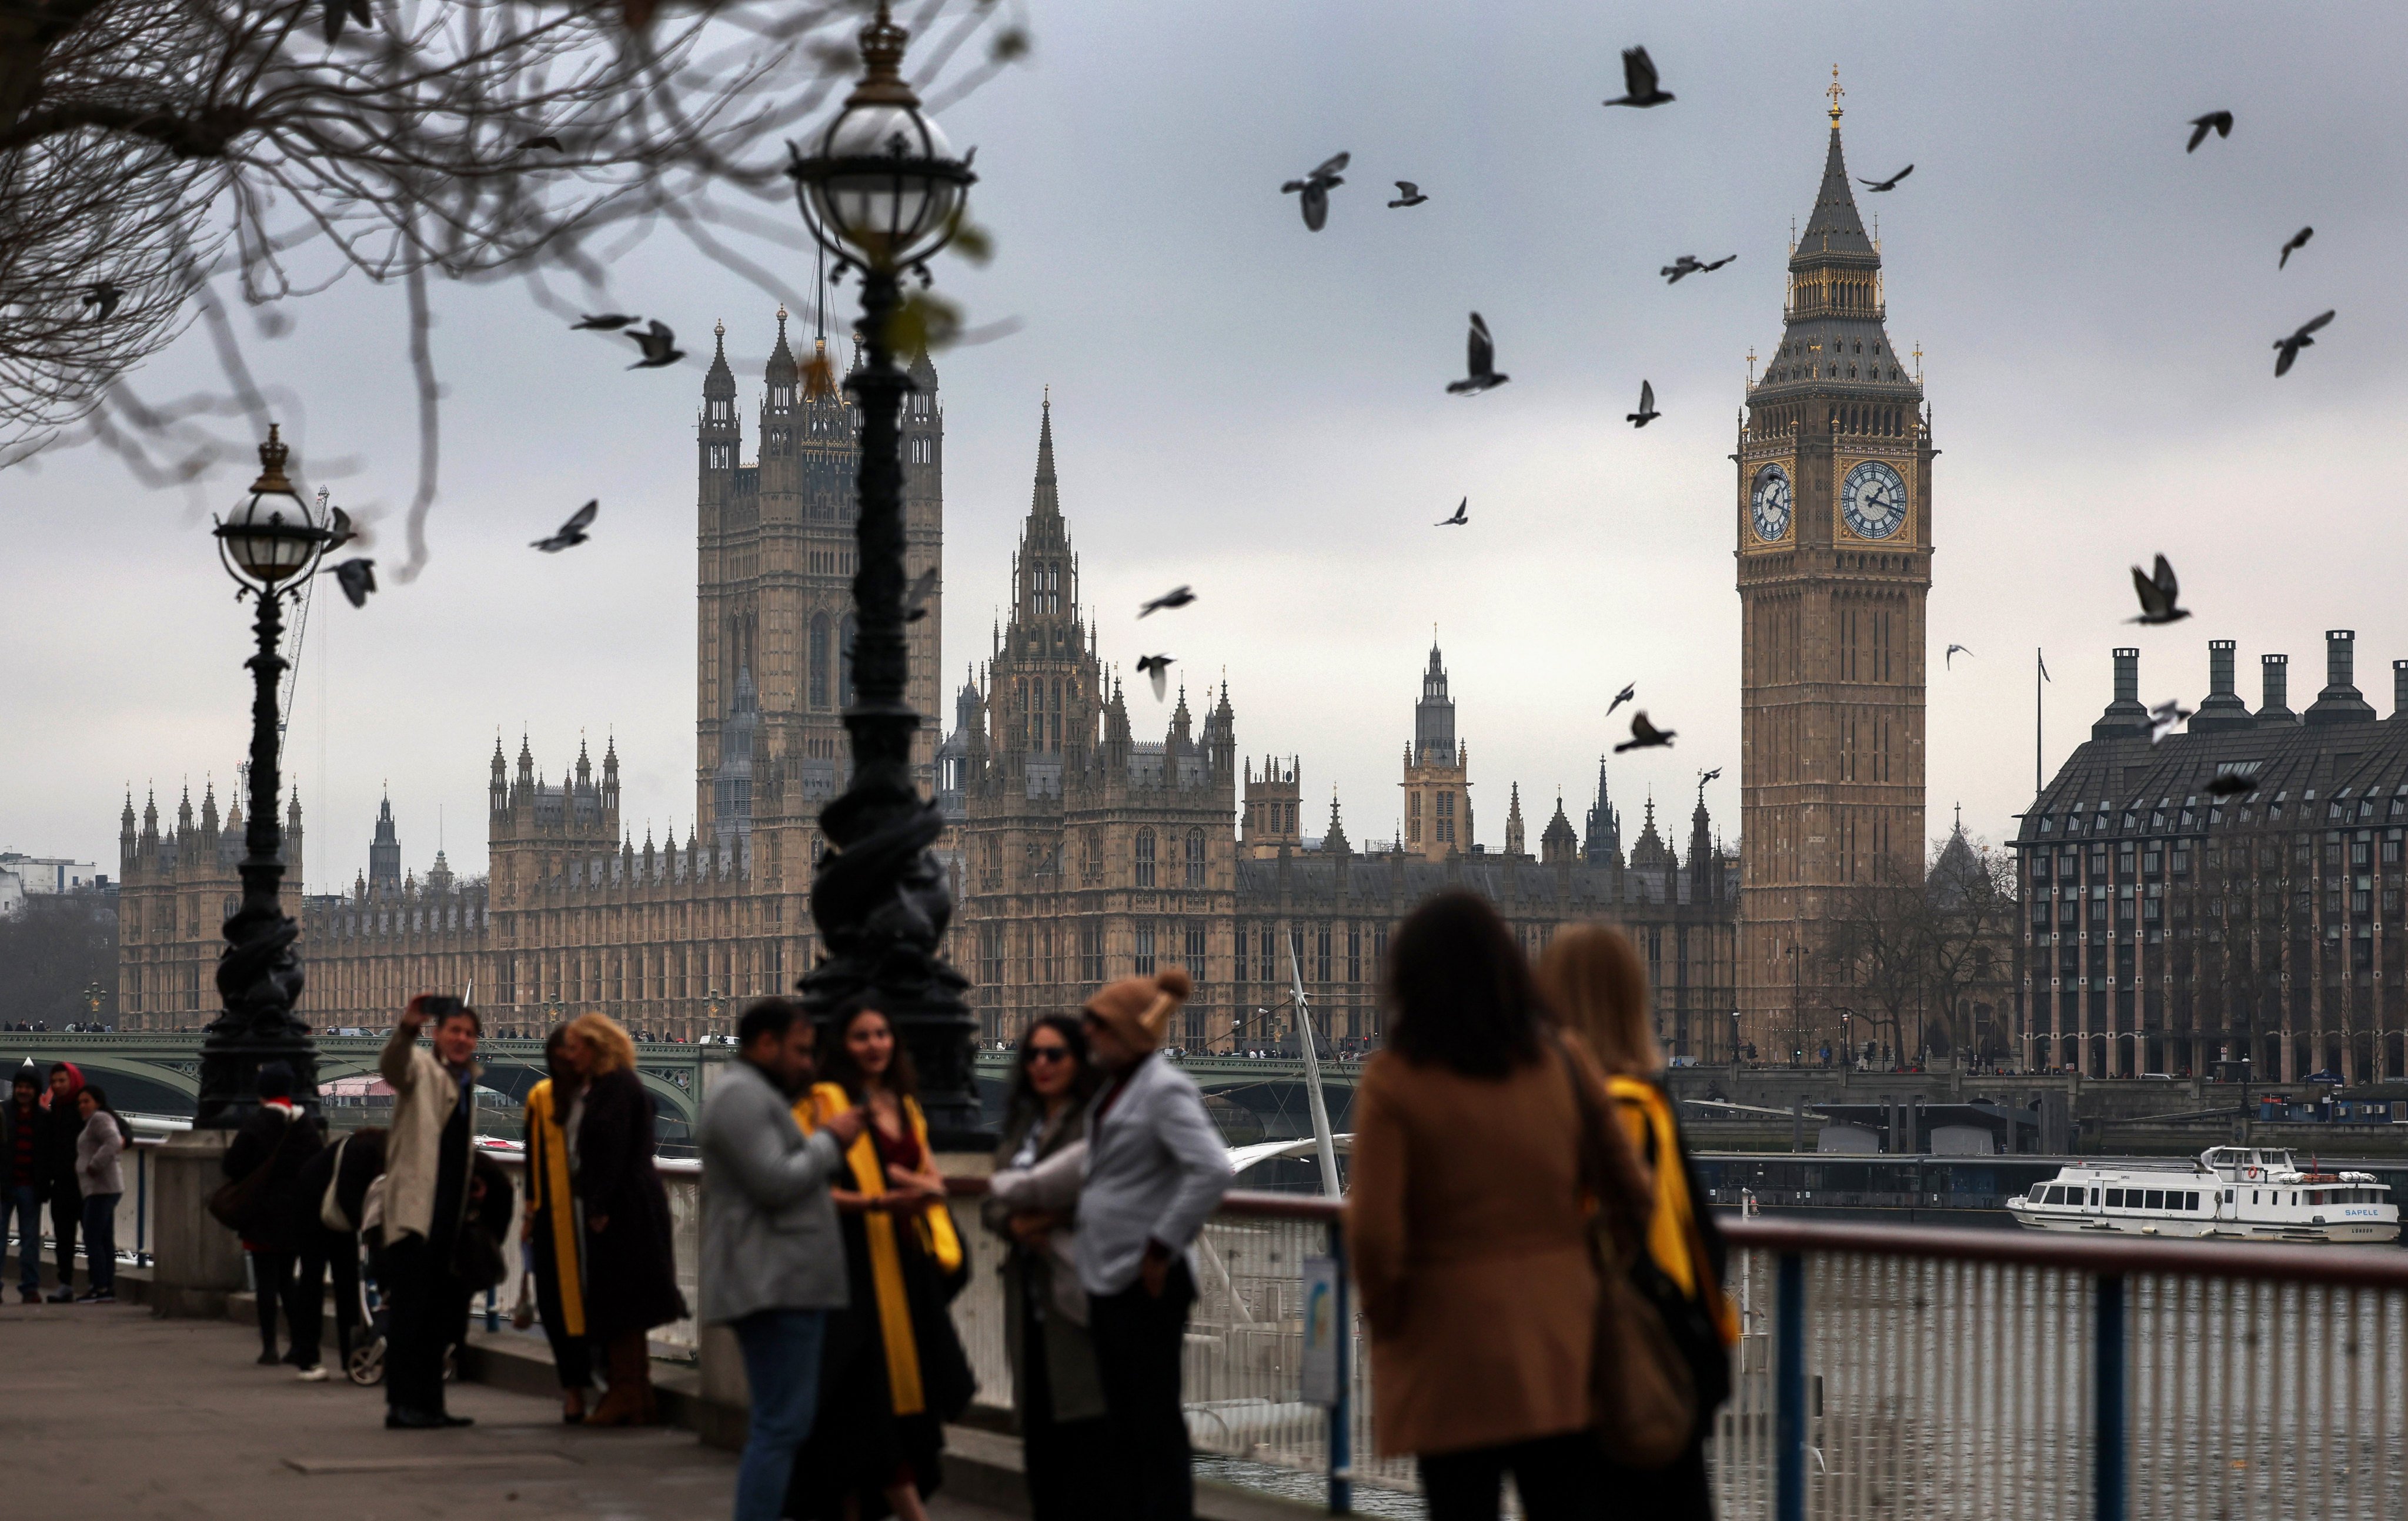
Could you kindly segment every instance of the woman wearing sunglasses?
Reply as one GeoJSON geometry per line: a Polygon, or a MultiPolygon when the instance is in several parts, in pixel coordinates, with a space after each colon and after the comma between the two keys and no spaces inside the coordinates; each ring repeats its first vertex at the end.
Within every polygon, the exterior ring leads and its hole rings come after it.
{"type": "MultiPolygon", "coordinates": [[[[1014,1376],[1014,1408],[1020,1413],[1032,1514],[1038,1518],[1091,1516],[1097,1513],[1087,1477],[1103,1437],[1104,1397],[1083,1313],[1083,1296],[1052,1247],[1057,1232],[1067,1241],[1070,1213],[1061,1210],[1015,1210],[991,1198],[982,1212],[985,1223],[1010,1242],[1005,1270],[1007,1345],[1014,1376]]],[[[1025,1171],[1083,1141],[1085,1106],[1099,1083],[1082,1031],[1070,1016],[1052,1013],[1033,1023],[1020,1044],[1010,1105],[996,1163],[998,1170],[1025,1171]]]]}

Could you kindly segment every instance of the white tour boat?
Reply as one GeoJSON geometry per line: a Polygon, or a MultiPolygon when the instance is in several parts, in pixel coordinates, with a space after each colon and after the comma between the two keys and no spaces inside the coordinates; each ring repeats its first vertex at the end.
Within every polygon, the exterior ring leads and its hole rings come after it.
{"type": "Polygon", "coordinates": [[[2196,1161],[2116,1158],[2067,1165],[2054,1179],[2007,1201],[2007,1210],[2019,1224],[2035,1229],[2306,1243],[2393,1241],[2400,1236],[2399,1210],[2388,1188],[2365,1172],[2300,1169],[2290,1151],[2221,1147],[2203,1152],[2196,1161]]]}

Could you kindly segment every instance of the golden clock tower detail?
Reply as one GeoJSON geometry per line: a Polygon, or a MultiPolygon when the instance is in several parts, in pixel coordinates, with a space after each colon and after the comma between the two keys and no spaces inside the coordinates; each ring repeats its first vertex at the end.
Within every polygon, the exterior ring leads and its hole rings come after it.
{"type": "Polygon", "coordinates": [[[1742,871],[1739,908],[1739,996],[1745,1035],[1765,1060],[1818,1059],[1823,1043],[1842,1044],[1827,953],[1829,925],[1856,888],[1922,881],[1925,795],[1925,611],[1932,559],[1931,440],[1917,368],[1899,354],[1886,333],[1880,249],[1863,227],[1843,158],[1835,68],[1827,161],[1811,220],[1790,251],[1783,338],[1750,388],[1736,458],[1737,584],[1742,605],[1742,871]]]}

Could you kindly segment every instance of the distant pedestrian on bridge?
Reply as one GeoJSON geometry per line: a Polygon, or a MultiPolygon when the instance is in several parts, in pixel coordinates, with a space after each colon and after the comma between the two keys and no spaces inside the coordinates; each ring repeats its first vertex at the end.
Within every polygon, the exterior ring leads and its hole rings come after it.
{"type": "Polygon", "coordinates": [[[255,1081],[259,1106],[239,1126],[222,1160],[222,1173],[230,1183],[260,1176],[250,1189],[249,1206],[240,1220],[239,1234],[251,1264],[262,1348],[259,1364],[315,1365],[316,1353],[303,1351],[296,1330],[289,1352],[279,1357],[277,1322],[280,1309],[293,1323],[295,1266],[301,1244],[294,1217],[298,1176],[306,1163],[323,1144],[322,1124],[292,1102],[294,1073],[288,1065],[273,1060],[260,1067],[255,1081]]]}
{"type": "Polygon", "coordinates": [[[1639,1469],[1608,1461],[1604,1484],[1619,1506],[1660,1521],[1710,1521],[1713,1514],[1702,1444],[1731,1385],[1727,1347],[1738,1340],[1739,1322],[1723,1290],[1724,1243],[1699,1191],[1671,1101],[1661,1085],[1665,1061],[1655,1033],[1644,964],[1627,938],[1611,926],[1591,925],[1571,927],[1554,936],[1539,969],[1540,984],[1554,1012],[1595,1055],[1607,1073],[1606,1090],[1647,1181],[1642,1253],[1634,1253],[1631,1271],[1686,1358],[1697,1395],[1696,1428],[1684,1451],[1662,1469],[1639,1469]]]}
{"type": "Polygon", "coordinates": [[[114,1303],[115,1212],[125,1187],[120,1158],[131,1138],[121,1117],[110,1109],[104,1090],[89,1083],[79,1094],[77,1103],[84,1124],[78,1140],[78,1176],[82,1197],[88,1287],[78,1302],[114,1303]]]}
{"type": "Polygon", "coordinates": [[[0,1113],[0,1245],[5,1242],[12,1214],[18,1234],[21,1302],[35,1303],[40,1300],[40,1206],[48,1198],[48,1185],[42,1169],[44,1113],[40,1106],[41,1077],[30,1059],[14,1073],[11,1098],[0,1113]]]}
{"type": "Polygon", "coordinates": [[[452,1269],[473,1188],[475,1055],[481,1032],[480,1015],[457,998],[420,994],[406,1007],[380,1056],[378,1070],[395,1093],[381,1204],[380,1283],[389,1303],[386,1358],[387,1428],[413,1429],[465,1426],[473,1418],[450,1414],[444,1408],[442,1365],[445,1349],[466,1314],[467,1292],[452,1269]],[[420,1049],[417,1038],[432,1020],[433,1050],[420,1049]]]}
{"type": "Polygon", "coordinates": [[[76,1144],[83,1125],[75,1098],[83,1085],[82,1074],[74,1064],[61,1060],[50,1068],[41,1132],[40,1165],[50,1210],[57,1279],[50,1302],[67,1303],[74,1299],[74,1264],[81,1216],[81,1192],[76,1177],[76,1144]]]}
{"type": "MultiPolygon", "coordinates": [[[[1523,954],[1484,899],[1455,890],[1426,901],[1395,932],[1383,979],[1391,1014],[1388,1045],[1361,1069],[1346,1230],[1369,1334],[1374,1441],[1381,1454],[1416,1456],[1431,1521],[1491,1521],[1499,1514],[1501,1480],[1511,1471],[1530,1521],[1620,1514],[1620,1497],[1604,1490],[1591,1401],[1593,1332],[1599,1297],[1584,1191],[1581,1100],[1572,1060],[1556,1058],[1543,1028],[1544,1010],[1523,954]]],[[[1637,1212],[1639,1185],[1625,1157],[1620,1197],[1604,1202],[1627,1219],[1637,1212]]]]}
{"type": "Polygon", "coordinates": [[[656,1399],[650,1378],[649,1329],[684,1318],[688,1311],[676,1281],[671,1221],[666,1194],[656,1169],[653,1103],[635,1069],[635,1046],[624,1027],[599,1012],[587,1012],[569,1024],[563,1055],[584,1082],[570,1147],[575,1193],[585,1217],[582,1313],[590,1344],[604,1350],[609,1388],[585,1423],[596,1426],[657,1424],[656,1399]]]}
{"type": "Polygon", "coordinates": [[[1193,1080],[1158,1052],[1173,1015],[1193,989],[1189,972],[1174,966],[1150,977],[1130,977],[1105,985],[1082,1005],[1082,1030],[1108,1082],[1089,1110],[1087,1175],[1080,1198],[1076,1252],[1104,1394],[1108,1435],[1106,1481],[1120,1490],[1098,1514],[1150,1521],[1184,1521],[1194,1514],[1192,1456],[1181,1396],[1186,1319],[1197,1297],[1193,1244],[1233,1181],[1226,1149],[1193,1080]]]}
{"type": "Polygon", "coordinates": [[[551,1349],[563,1398],[563,1422],[573,1424],[584,1421],[595,1375],[583,1308],[582,1210],[575,1190],[568,1137],[580,1118],[584,1082],[567,1057],[568,1026],[554,1026],[544,1041],[546,1078],[531,1089],[524,1102],[524,1214],[520,1232],[535,1284],[537,1312],[551,1349]]]}
{"type": "Polygon", "coordinates": [[[703,1106],[699,1136],[703,1165],[700,1284],[704,1322],[730,1326],[741,1352],[751,1399],[749,1433],[737,1477],[735,1521],[781,1521],[792,1479],[795,1455],[815,1423],[827,1321],[849,1301],[844,1242],[831,1194],[831,1183],[844,1176],[844,1152],[861,1133],[864,1111],[852,1109],[806,1137],[794,1113],[815,1074],[815,1030],[797,1000],[771,997],[747,1007],[738,1022],[738,1058],[713,1085],[703,1106]]]}

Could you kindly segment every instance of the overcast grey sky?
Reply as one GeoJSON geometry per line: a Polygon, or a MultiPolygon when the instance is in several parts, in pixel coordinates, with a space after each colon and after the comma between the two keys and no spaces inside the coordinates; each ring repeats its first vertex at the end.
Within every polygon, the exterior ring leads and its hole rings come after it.
{"type": "MultiPolygon", "coordinates": [[[[1684,822],[1695,773],[1726,767],[1707,801],[1736,829],[1739,632],[1731,558],[1732,442],[1748,353],[1778,343],[1785,236],[1809,212],[1826,145],[1823,90],[1840,65],[1851,168],[1915,176],[1878,197],[1893,337],[1922,349],[1937,442],[1928,782],[1933,834],[1961,799],[1969,827],[1997,839],[2030,794],[2032,649],[2048,648],[2051,767],[2106,702],[2111,646],[2141,644],[2144,698],[2201,694],[2209,638],[2237,639],[2248,696],[2259,652],[2291,653],[2295,707],[2321,682],[2320,631],[2358,628],[2361,688],[2388,714],[2390,658],[2408,654],[2398,567],[2403,199],[2398,79],[2408,13],[2381,6],[1487,6],[1221,2],[1035,7],[1035,58],[946,114],[955,143],[980,146],[975,208],[1000,243],[992,266],[939,272],[978,321],[1019,316],[1016,337],[939,358],[948,423],[946,646],[951,682],[984,651],[1029,489],[1041,387],[1052,384],[1063,497],[1110,659],[1167,647],[1192,681],[1227,671],[1243,753],[1299,753],[1316,814],[1336,786],[1353,839],[1387,837],[1431,624],[1445,647],[1486,844],[1501,844],[1508,784],[1519,782],[1534,841],[1561,787],[1576,824],[1607,746],[1604,701],[1627,680],[1679,745],[1613,766],[1629,830],[1650,788],[1684,822]],[[2128,565],[2165,549],[2199,616],[2171,629],[2131,630],[2128,565]],[[1445,396],[1469,308],[1486,314],[1512,383],[1474,401],[1445,396]],[[1309,236],[1278,184],[1342,148],[1354,157],[1325,233],[1309,236]],[[1679,101],[1652,112],[1600,109],[1627,43],[1647,43],[1679,101]],[[2328,306],[2341,316],[2280,383],[2268,344],[2328,306]],[[2184,155],[2186,118],[2232,108],[2235,135],[2184,155]],[[1655,270],[1683,251],[1738,263],[1668,289],[1655,270]],[[1136,603],[1181,581],[1202,600],[1139,628],[1136,603]],[[1645,376],[1665,415],[1641,433],[1621,422],[1645,376]],[[1396,178],[1420,181],[1427,206],[1384,209],[1396,178]],[[2317,237],[2278,275],[2276,249],[2304,222],[2317,237]],[[1471,527],[1430,528],[1468,492],[1471,527]]],[[[436,353],[448,383],[443,488],[423,577],[313,624],[288,753],[308,811],[310,889],[349,884],[388,782],[409,865],[423,872],[442,829],[455,868],[482,868],[484,767],[498,728],[556,777],[586,735],[616,734],[633,830],[689,819],[694,794],[694,419],[711,321],[727,320],[750,426],[776,300],[662,238],[620,260],[610,295],[680,329],[692,367],[627,374],[618,344],[564,332],[512,288],[440,292],[436,353]],[[604,502],[594,543],[556,557],[523,546],[592,495],[604,502]]],[[[7,621],[0,848],[94,858],[112,873],[122,790],[229,782],[244,741],[246,618],[182,499],[142,490],[105,455],[75,452],[0,476],[7,621]]],[[[362,461],[337,500],[406,502],[415,450],[396,293],[351,282],[299,306],[297,332],[253,357],[308,398],[304,447],[362,461]]],[[[205,372],[192,339],[143,377],[160,394],[205,372]]],[[[811,265],[800,234],[781,257],[803,304],[811,265]]],[[[1166,718],[1136,697],[1141,736],[1166,718]]]]}

